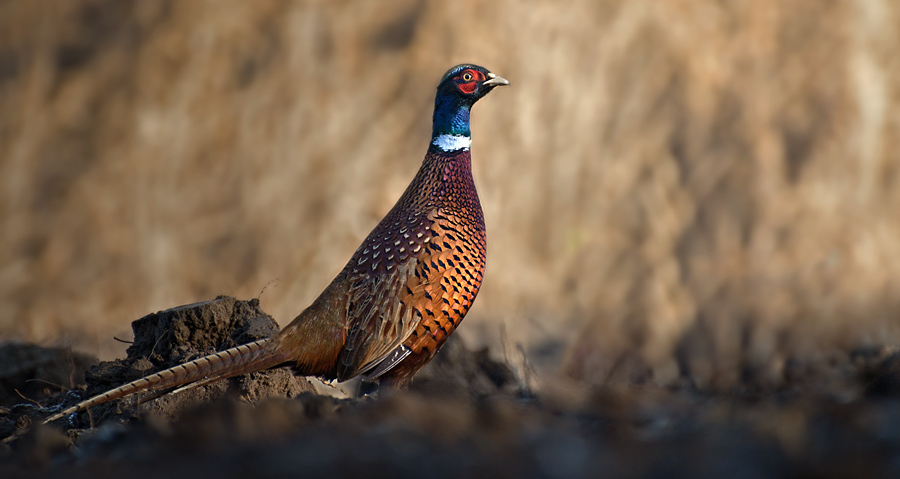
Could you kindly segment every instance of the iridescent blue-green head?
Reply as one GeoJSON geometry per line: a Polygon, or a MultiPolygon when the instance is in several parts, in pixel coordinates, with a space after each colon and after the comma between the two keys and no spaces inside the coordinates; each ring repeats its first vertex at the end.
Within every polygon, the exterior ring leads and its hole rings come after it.
{"type": "Polygon", "coordinates": [[[468,149],[471,142],[470,135],[469,116],[472,105],[496,87],[510,84],[507,80],[490,72],[486,68],[470,64],[462,64],[451,68],[442,78],[437,88],[434,113],[432,144],[444,151],[453,151],[461,149],[468,149]]]}

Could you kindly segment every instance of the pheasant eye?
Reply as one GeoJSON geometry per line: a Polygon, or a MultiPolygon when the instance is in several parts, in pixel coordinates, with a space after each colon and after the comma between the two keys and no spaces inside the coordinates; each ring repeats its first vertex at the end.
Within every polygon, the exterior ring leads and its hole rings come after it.
{"type": "Polygon", "coordinates": [[[466,82],[468,82],[472,81],[473,77],[472,73],[468,72],[466,72],[462,75],[462,79],[466,82]]]}

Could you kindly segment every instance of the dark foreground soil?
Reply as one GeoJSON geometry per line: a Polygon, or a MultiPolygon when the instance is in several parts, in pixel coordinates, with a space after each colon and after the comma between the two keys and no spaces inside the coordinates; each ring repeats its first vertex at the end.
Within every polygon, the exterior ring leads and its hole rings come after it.
{"type": "Polygon", "coordinates": [[[270,335],[277,326],[255,303],[223,298],[150,315],[134,322],[135,339],[124,360],[102,363],[71,351],[16,344],[0,345],[0,463],[0,477],[221,477],[507,477],[514,478],[625,477],[676,478],[900,477],[900,354],[886,350],[866,351],[831,360],[813,377],[799,378],[782,391],[707,392],[690,387],[659,387],[650,382],[589,387],[557,378],[541,378],[539,391],[529,391],[509,366],[491,358],[487,351],[468,351],[459,341],[450,341],[408,391],[347,398],[294,376],[286,369],[266,371],[154,399],[117,401],[42,427],[41,418],[88,395],[210,352],[270,335]],[[84,371],[85,385],[60,392],[84,371]]]}

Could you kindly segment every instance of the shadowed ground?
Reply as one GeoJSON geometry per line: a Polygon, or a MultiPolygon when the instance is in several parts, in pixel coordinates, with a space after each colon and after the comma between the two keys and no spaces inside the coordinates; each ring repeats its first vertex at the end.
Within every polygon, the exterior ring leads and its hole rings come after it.
{"type": "MultiPolygon", "coordinates": [[[[86,373],[87,386],[44,398],[35,392],[31,400],[0,411],[0,469],[6,478],[34,472],[53,477],[95,477],[101,473],[132,477],[182,476],[213,473],[215,477],[277,477],[283,474],[336,477],[598,477],[798,477],[894,477],[900,470],[894,456],[900,444],[900,354],[884,350],[840,358],[813,377],[793,378],[788,389],[776,393],[706,394],[688,386],[663,388],[646,381],[586,388],[562,380],[536,394],[528,389],[509,364],[490,359],[486,351],[471,352],[457,339],[450,342],[418,377],[410,390],[353,399],[333,389],[326,396],[284,368],[239,377],[153,399],[115,401],[57,421],[51,426],[35,426],[50,412],[115,385],[193,357],[249,340],[274,324],[256,303],[224,298],[160,312],[133,322],[135,339],[125,359],[95,365],[86,373]],[[36,399],[49,409],[38,409],[36,399]]],[[[0,392],[6,397],[35,379],[78,365],[63,363],[26,374],[6,366],[0,370],[0,392]]],[[[26,350],[35,358],[40,356],[34,347],[7,345],[4,351],[26,350]]],[[[44,350],[47,359],[60,355],[57,350],[44,350]]]]}

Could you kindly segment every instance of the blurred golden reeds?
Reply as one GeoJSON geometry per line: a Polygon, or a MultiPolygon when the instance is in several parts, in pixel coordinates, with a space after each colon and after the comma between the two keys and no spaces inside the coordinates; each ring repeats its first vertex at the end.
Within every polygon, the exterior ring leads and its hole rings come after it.
{"type": "Polygon", "coordinates": [[[63,343],[111,357],[125,349],[111,337],[128,337],[130,321],[147,313],[224,294],[255,298],[284,326],[321,291],[410,181],[427,147],[434,87],[445,68],[465,60],[485,65],[513,83],[479,104],[473,117],[475,173],[489,228],[489,264],[483,291],[459,333],[469,345],[498,344],[501,330],[547,373],[557,369],[592,382],[649,377],[666,384],[686,375],[700,387],[732,388],[749,379],[775,387],[840,351],[897,344],[900,331],[900,7],[891,0],[833,2],[761,0],[519,2],[508,0],[362,2],[14,0],[0,3],[0,212],[0,338],[63,343]]]}

